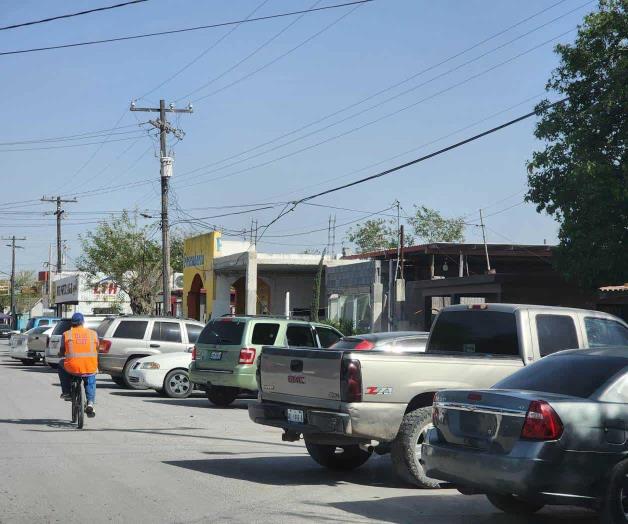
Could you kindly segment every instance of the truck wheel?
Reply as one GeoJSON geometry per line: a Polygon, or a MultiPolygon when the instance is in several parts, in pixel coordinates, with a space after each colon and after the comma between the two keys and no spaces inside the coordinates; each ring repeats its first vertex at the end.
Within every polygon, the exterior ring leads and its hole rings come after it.
{"type": "Polygon", "coordinates": [[[239,392],[238,388],[231,387],[217,386],[209,386],[206,391],[206,394],[209,401],[216,406],[225,407],[233,403],[237,396],[239,392]]]}
{"type": "Polygon", "coordinates": [[[425,435],[432,421],[432,407],[425,407],[416,409],[407,413],[404,417],[397,436],[393,442],[391,450],[391,457],[395,473],[403,480],[418,487],[426,489],[440,488],[440,481],[427,477],[420,462],[421,454],[421,446],[424,441],[425,435]]]}
{"type": "Polygon", "coordinates": [[[332,470],[341,471],[349,471],[357,468],[366,462],[371,457],[371,452],[362,450],[358,445],[339,446],[316,444],[305,439],[306,448],[312,459],[322,466],[332,470]]]}
{"type": "Polygon", "coordinates": [[[544,504],[531,502],[513,495],[493,494],[486,494],[488,501],[497,508],[506,513],[514,515],[532,515],[544,507],[544,504]]]}
{"type": "Polygon", "coordinates": [[[602,524],[616,524],[628,522],[628,459],[616,464],[609,474],[607,487],[601,511],[600,520],[602,524]]]}

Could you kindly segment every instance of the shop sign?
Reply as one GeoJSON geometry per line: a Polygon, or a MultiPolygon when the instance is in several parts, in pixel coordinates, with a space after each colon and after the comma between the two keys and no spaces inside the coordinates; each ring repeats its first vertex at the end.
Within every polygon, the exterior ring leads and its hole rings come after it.
{"type": "Polygon", "coordinates": [[[185,256],[184,259],[184,267],[194,267],[203,266],[204,264],[204,256],[205,255],[201,254],[199,255],[185,256]]]}
{"type": "Polygon", "coordinates": [[[79,300],[79,277],[77,275],[61,279],[55,282],[55,303],[76,302],[79,300]]]}

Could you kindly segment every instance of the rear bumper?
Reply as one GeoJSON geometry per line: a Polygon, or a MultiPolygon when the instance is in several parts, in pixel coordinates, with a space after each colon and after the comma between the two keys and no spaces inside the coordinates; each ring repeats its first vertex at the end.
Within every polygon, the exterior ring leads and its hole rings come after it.
{"type": "Polygon", "coordinates": [[[98,366],[101,373],[108,374],[117,377],[122,375],[123,369],[126,362],[127,356],[116,356],[105,354],[98,354],[98,366]]]}
{"type": "Polygon", "coordinates": [[[254,369],[245,371],[236,368],[235,370],[197,370],[193,362],[189,369],[189,381],[203,388],[210,386],[232,387],[253,392],[257,391],[257,383],[254,369]]]}
{"type": "Polygon", "coordinates": [[[519,442],[508,455],[501,455],[439,443],[437,430],[431,429],[422,450],[421,462],[427,475],[477,493],[491,493],[514,494],[532,500],[538,500],[548,504],[580,505],[594,507],[598,504],[605,476],[612,466],[621,458],[616,454],[608,454],[573,452],[562,450],[557,442],[519,442]]]}

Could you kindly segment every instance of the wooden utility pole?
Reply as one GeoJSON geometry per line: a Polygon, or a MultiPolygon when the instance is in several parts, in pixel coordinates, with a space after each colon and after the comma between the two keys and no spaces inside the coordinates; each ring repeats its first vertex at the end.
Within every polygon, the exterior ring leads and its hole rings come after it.
{"type": "Polygon", "coordinates": [[[174,104],[165,105],[165,100],[161,99],[158,108],[142,107],[136,107],[134,101],[130,107],[130,111],[151,112],[160,112],[159,120],[152,120],[148,122],[160,131],[160,167],[161,189],[161,218],[162,240],[162,262],[163,314],[167,316],[171,315],[170,260],[170,245],[169,226],[168,205],[169,181],[172,174],[173,157],[168,156],[167,147],[167,134],[170,133],[182,140],[184,132],[168,124],[166,113],[189,113],[193,111],[191,105],[184,109],[175,109],[174,104]]]}
{"type": "Polygon", "coordinates": [[[70,199],[63,199],[60,195],[55,197],[42,197],[41,202],[51,202],[56,203],[56,210],[52,214],[56,215],[57,240],[57,259],[56,272],[61,274],[63,265],[62,248],[62,241],[61,222],[63,215],[65,212],[61,205],[64,203],[74,203],[78,202],[76,198],[70,199]]]}
{"type": "Polygon", "coordinates": [[[18,238],[14,235],[11,237],[3,237],[3,240],[10,240],[12,244],[7,244],[7,247],[11,247],[12,251],[12,259],[10,279],[10,298],[12,323],[12,327],[15,329],[17,325],[16,305],[15,296],[15,249],[24,249],[23,247],[16,244],[17,241],[23,241],[27,239],[23,237],[18,238]]]}

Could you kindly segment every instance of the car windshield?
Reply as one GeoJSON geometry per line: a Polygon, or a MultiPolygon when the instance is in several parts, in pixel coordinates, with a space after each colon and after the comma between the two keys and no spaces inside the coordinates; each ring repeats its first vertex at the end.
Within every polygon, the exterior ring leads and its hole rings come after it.
{"type": "Polygon", "coordinates": [[[71,322],[70,319],[60,319],[55,326],[53,332],[52,330],[52,335],[60,335],[64,333],[68,330],[69,330],[71,326],[71,322]]]}
{"type": "Polygon", "coordinates": [[[245,322],[241,320],[228,318],[211,320],[205,327],[199,336],[198,343],[203,344],[237,345],[241,344],[244,330],[245,322]]]}
{"type": "Polygon", "coordinates": [[[579,355],[572,354],[546,357],[533,364],[529,365],[494,385],[493,389],[505,389],[526,390],[588,398],[612,377],[623,369],[628,367],[628,359],[620,357],[579,355]]]}

